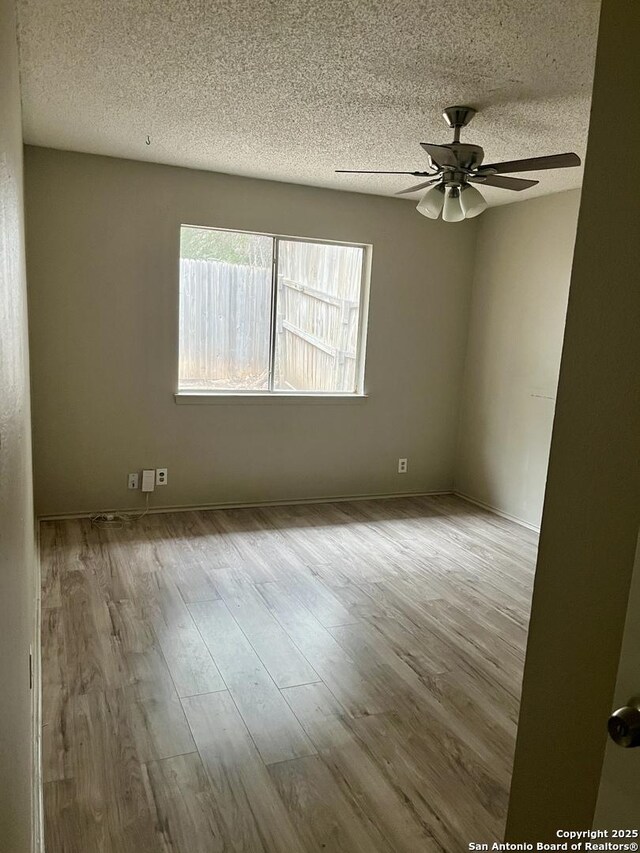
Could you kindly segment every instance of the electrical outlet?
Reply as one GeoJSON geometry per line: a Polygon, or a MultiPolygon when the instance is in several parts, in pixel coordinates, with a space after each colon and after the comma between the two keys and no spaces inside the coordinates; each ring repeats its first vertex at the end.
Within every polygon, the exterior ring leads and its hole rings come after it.
{"type": "Polygon", "coordinates": [[[143,469],[142,474],[142,492],[150,492],[154,491],[155,487],[155,469],[143,469]]]}
{"type": "Polygon", "coordinates": [[[398,458],[398,473],[407,473],[408,467],[408,458],[398,458]]]}
{"type": "Polygon", "coordinates": [[[155,482],[157,486],[167,485],[168,479],[168,468],[157,468],[155,482]]]}
{"type": "Polygon", "coordinates": [[[135,490],[139,488],[139,476],[138,472],[128,473],[128,489],[135,490]]]}

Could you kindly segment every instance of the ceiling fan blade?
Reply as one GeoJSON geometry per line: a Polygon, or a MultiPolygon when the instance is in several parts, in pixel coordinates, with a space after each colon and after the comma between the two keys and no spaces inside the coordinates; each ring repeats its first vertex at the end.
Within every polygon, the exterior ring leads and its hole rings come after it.
{"type": "Polygon", "coordinates": [[[432,163],[440,167],[447,167],[456,168],[458,164],[457,159],[452,151],[448,148],[443,146],[427,143],[420,143],[421,147],[427,152],[432,163]]]}
{"type": "Polygon", "coordinates": [[[338,169],[334,171],[338,173],[367,174],[399,174],[417,176],[419,177],[424,176],[430,176],[432,173],[424,171],[396,171],[374,170],[354,170],[338,169]]]}
{"type": "Polygon", "coordinates": [[[396,193],[398,195],[413,193],[423,189],[433,184],[438,183],[441,179],[439,175],[431,180],[419,184],[403,190],[396,193]]]}
{"type": "Polygon", "coordinates": [[[544,170],[577,166],[581,165],[581,159],[577,154],[573,153],[560,154],[509,161],[483,165],[481,171],[492,170],[497,174],[539,170],[544,170]]]}
{"type": "Polygon", "coordinates": [[[468,180],[473,182],[482,184],[484,186],[491,186],[503,189],[518,191],[524,190],[536,185],[540,181],[523,179],[491,174],[485,177],[481,176],[469,176],[468,180]]]}

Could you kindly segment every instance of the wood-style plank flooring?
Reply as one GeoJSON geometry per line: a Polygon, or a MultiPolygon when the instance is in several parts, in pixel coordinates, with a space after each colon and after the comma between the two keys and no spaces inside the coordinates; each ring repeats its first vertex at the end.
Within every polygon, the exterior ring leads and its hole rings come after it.
{"type": "Polygon", "coordinates": [[[500,840],[506,813],[536,547],[535,534],[454,497],[437,497],[149,515],[127,530],[97,530],[86,520],[42,523],[43,582],[43,732],[46,853],[314,853],[407,853],[466,850],[469,841],[500,840]]]}

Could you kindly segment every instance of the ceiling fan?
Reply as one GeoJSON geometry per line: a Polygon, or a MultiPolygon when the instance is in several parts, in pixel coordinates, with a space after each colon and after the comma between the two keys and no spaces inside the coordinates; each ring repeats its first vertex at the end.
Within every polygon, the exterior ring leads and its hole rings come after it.
{"type": "Polygon", "coordinates": [[[509,177],[504,174],[579,166],[582,162],[576,153],[568,153],[487,164],[482,166],[484,152],[481,146],[460,142],[460,132],[472,119],[477,110],[467,106],[453,106],[445,109],[442,114],[449,127],[455,132],[453,142],[441,145],[426,143],[419,143],[428,155],[430,171],[336,170],[341,173],[382,174],[403,174],[429,178],[424,182],[400,191],[398,195],[412,193],[430,187],[417,204],[417,211],[430,218],[436,219],[442,214],[443,221],[454,222],[479,215],[488,205],[483,196],[473,185],[477,183],[508,190],[521,191],[536,185],[540,181],[509,177]]]}

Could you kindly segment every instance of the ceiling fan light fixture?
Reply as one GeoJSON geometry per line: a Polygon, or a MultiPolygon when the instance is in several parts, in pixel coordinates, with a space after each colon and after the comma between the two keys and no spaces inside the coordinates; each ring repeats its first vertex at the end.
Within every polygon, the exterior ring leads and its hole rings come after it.
{"type": "Polygon", "coordinates": [[[429,189],[422,197],[416,208],[419,213],[433,219],[437,219],[442,211],[445,200],[445,191],[441,184],[429,189]]]}
{"type": "Polygon", "coordinates": [[[464,220],[465,214],[461,204],[460,191],[459,187],[448,187],[446,190],[442,212],[442,217],[445,222],[458,222],[464,220]]]}
{"type": "Polygon", "coordinates": [[[482,213],[488,206],[484,196],[473,186],[467,184],[461,188],[460,202],[465,218],[472,218],[482,213]]]}

